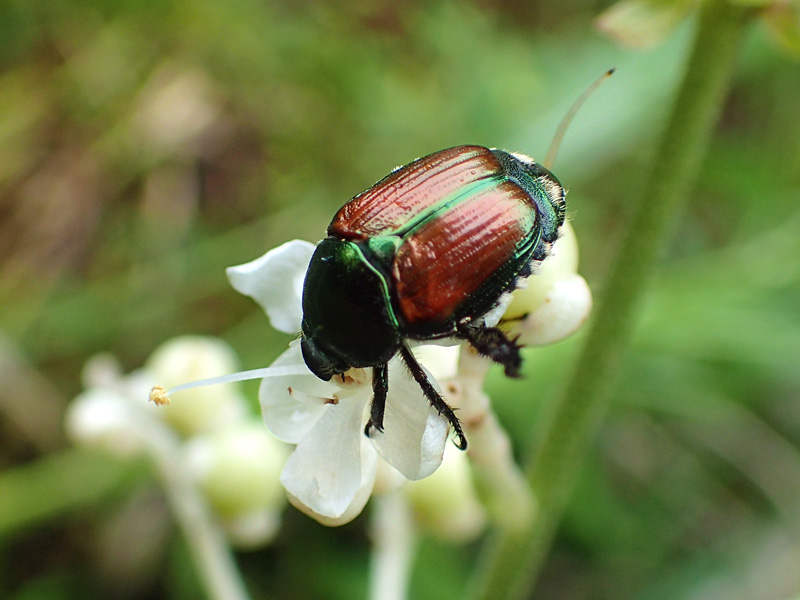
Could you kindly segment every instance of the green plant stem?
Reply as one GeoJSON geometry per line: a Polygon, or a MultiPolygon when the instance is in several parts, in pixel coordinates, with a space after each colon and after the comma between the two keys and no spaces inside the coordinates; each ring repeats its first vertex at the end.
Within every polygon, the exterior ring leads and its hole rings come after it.
{"type": "Polygon", "coordinates": [[[724,102],[750,11],[722,0],[708,0],[702,9],[697,35],[684,78],[652,170],[621,245],[574,373],[546,423],[540,443],[527,472],[529,482],[537,498],[539,509],[531,528],[514,532],[497,532],[488,543],[475,587],[479,600],[527,598],[545,558],[589,446],[599,426],[637,319],[638,309],[655,265],[700,168],[713,129],[724,102]]]}

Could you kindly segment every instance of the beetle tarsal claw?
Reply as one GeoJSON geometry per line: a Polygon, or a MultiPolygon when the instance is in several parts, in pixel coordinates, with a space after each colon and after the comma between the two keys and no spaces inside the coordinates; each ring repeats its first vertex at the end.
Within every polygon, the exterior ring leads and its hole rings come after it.
{"type": "Polygon", "coordinates": [[[364,435],[371,438],[371,431],[373,428],[379,432],[383,433],[384,429],[382,425],[378,426],[373,423],[372,419],[369,419],[364,429],[364,435]]]}
{"type": "Polygon", "coordinates": [[[454,419],[456,420],[450,422],[454,427],[456,438],[453,442],[459,450],[465,451],[468,446],[467,441],[458,419],[454,419]]]}

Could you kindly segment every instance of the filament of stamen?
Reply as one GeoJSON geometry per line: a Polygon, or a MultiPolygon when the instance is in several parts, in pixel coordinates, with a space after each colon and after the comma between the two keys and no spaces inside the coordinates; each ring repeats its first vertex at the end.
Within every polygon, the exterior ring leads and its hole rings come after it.
{"type": "Polygon", "coordinates": [[[171,395],[177,392],[193,388],[234,382],[272,377],[309,375],[310,371],[304,365],[293,365],[289,366],[275,366],[251,370],[185,383],[167,390],[162,386],[154,386],[151,391],[149,399],[158,405],[169,404],[169,399],[171,395]]]}

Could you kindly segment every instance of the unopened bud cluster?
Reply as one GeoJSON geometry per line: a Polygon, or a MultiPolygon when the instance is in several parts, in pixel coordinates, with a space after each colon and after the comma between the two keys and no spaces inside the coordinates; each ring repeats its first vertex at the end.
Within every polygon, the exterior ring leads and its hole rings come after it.
{"type": "Polygon", "coordinates": [[[234,544],[248,548],[268,543],[276,533],[285,497],[278,477],[288,454],[287,447],[269,434],[260,419],[252,414],[244,397],[234,383],[187,390],[172,397],[168,408],[145,402],[152,384],[158,382],[168,386],[209,375],[221,375],[238,369],[238,360],[233,351],[220,339],[205,337],[181,337],[168,341],[155,351],[144,368],[124,376],[113,357],[103,356],[90,360],[84,371],[85,391],[75,398],[68,409],[65,423],[68,434],[76,444],[98,447],[121,456],[147,455],[165,444],[175,453],[174,458],[189,475],[234,544]]]}

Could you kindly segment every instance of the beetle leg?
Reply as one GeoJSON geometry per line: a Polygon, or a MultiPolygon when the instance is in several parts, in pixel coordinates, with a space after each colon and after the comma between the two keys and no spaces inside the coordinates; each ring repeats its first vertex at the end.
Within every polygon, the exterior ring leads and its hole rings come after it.
{"type": "Polygon", "coordinates": [[[379,431],[383,432],[383,422],[385,409],[385,405],[388,389],[388,363],[383,363],[373,368],[373,376],[372,380],[373,396],[370,412],[370,417],[367,423],[364,431],[365,435],[370,436],[370,431],[373,427],[379,431]]]}
{"type": "Polygon", "coordinates": [[[457,329],[460,337],[467,340],[479,353],[502,365],[507,376],[516,378],[520,376],[520,370],[522,363],[522,358],[520,353],[521,345],[516,343],[519,336],[510,339],[500,328],[483,326],[475,327],[464,324],[458,324],[457,329]]]}
{"type": "Polygon", "coordinates": [[[453,410],[445,401],[438,392],[430,381],[410,350],[405,345],[401,345],[400,350],[401,356],[412,375],[422,389],[423,393],[433,407],[440,414],[444,415],[452,426],[455,432],[457,439],[455,443],[460,450],[466,450],[467,446],[467,441],[460,423],[453,410]]]}
{"type": "Polygon", "coordinates": [[[503,317],[499,323],[505,323],[518,322],[523,321],[528,318],[530,313],[527,312],[520,315],[512,317],[503,317]]]}

